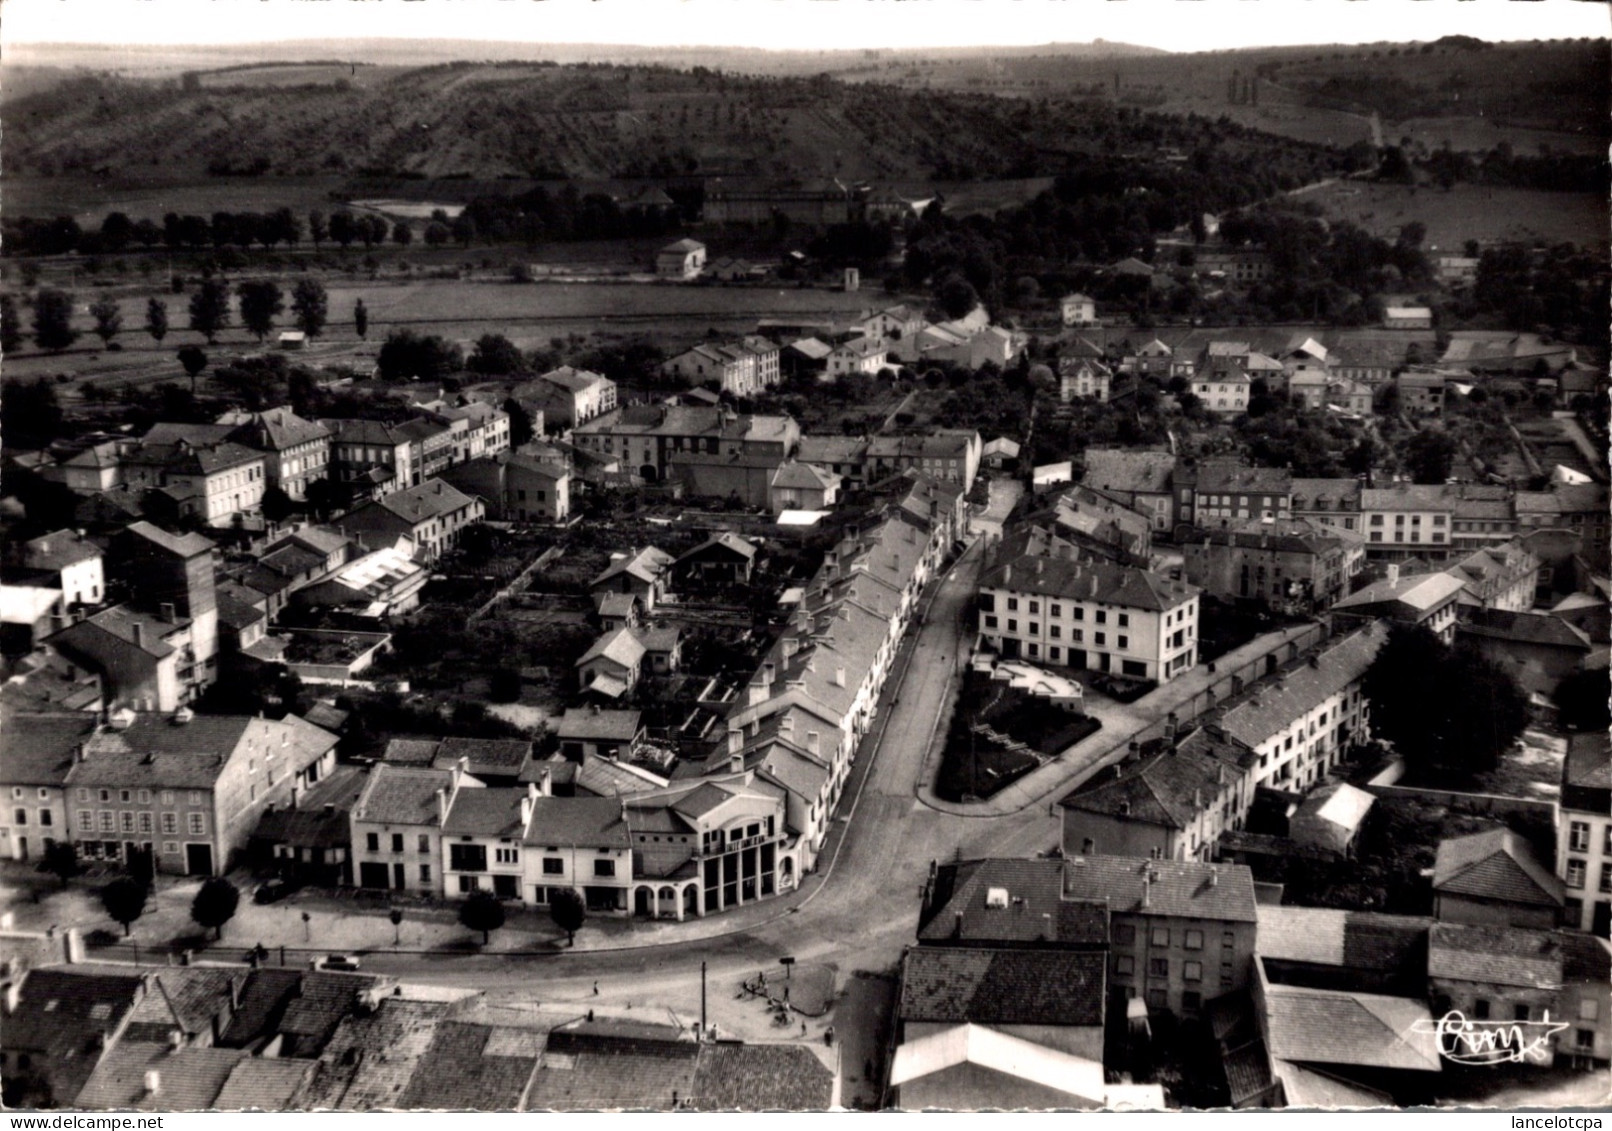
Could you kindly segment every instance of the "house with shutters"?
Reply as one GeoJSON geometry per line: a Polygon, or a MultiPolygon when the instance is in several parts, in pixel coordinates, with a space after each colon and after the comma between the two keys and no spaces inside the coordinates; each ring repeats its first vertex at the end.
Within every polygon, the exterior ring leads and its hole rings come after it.
{"type": "Polygon", "coordinates": [[[89,713],[25,714],[7,705],[0,713],[0,729],[5,733],[5,757],[0,762],[0,795],[5,803],[0,812],[0,856],[19,862],[40,861],[56,842],[71,840],[70,821],[65,789],[67,777],[84,744],[97,730],[97,718],[89,713]]]}
{"type": "Polygon", "coordinates": [[[462,790],[454,795],[441,825],[442,867],[445,893],[451,898],[463,898],[480,891],[489,891],[504,901],[522,899],[525,873],[522,857],[524,839],[531,823],[535,801],[542,795],[539,783],[531,782],[524,786],[462,790]]]}
{"type": "Polygon", "coordinates": [[[337,526],[367,549],[393,545],[402,537],[413,543],[415,560],[429,564],[454,548],[465,527],[484,519],[485,506],[480,498],[469,496],[440,479],[431,479],[418,486],[394,492],[380,499],[367,503],[337,520],[337,526]]]}
{"type": "Polygon", "coordinates": [[[356,884],[367,889],[405,891],[440,897],[445,891],[441,868],[443,823],[459,792],[487,788],[460,765],[445,770],[380,763],[371,769],[368,782],[351,810],[351,842],[356,884]]]}
{"type": "Polygon", "coordinates": [[[105,584],[102,548],[72,529],[63,529],[28,540],[22,546],[22,564],[27,570],[44,573],[60,592],[63,606],[69,609],[76,605],[95,606],[104,600],[105,584]]]}
{"type": "Polygon", "coordinates": [[[289,408],[283,406],[265,411],[221,418],[220,423],[238,422],[230,435],[231,440],[263,454],[268,485],[280,488],[292,499],[305,499],[308,483],[326,478],[330,471],[332,431],[321,423],[301,418],[289,408]]]}

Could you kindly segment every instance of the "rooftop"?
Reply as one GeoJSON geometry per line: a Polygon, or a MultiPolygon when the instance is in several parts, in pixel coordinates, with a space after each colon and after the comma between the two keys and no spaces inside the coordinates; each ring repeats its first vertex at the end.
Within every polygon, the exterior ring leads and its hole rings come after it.
{"type": "Polygon", "coordinates": [[[1104,947],[1108,939],[1108,918],[1101,897],[1064,898],[1062,862],[1056,860],[997,858],[939,866],[936,870],[932,900],[924,909],[928,919],[920,921],[918,936],[921,943],[972,942],[1008,944],[1053,942],[1065,946],[1104,947]],[[998,889],[1008,894],[1005,900],[991,898],[998,889]]]}
{"type": "Polygon", "coordinates": [[[908,950],[903,961],[899,1015],[901,1022],[922,1022],[1099,1027],[1103,1024],[1106,958],[1102,951],[1033,950],[919,946],[908,950]]]}
{"type": "Polygon", "coordinates": [[[1110,913],[1219,920],[1225,922],[1256,922],[1253,876],[1247,866],[1209,864],[1192,861],[1159,861],[1127,857],[1090,855],[1071,857],[1063,862],[1065,898],[1094,900],[1107,899],[1110,913]]]}
{"type": "Polygon", "coordinates": [[[1560,907],[1564,897],[1564,885],[1539,859],[1529,845],[1515,833],[1505,828],[1495,828],[1488,831],[1440,840],[1436,853],[1432,881],[1436,895],[1445,894],[1516,903],[1560,907]]]}
{"type": "Polygon", "coordinates": [[[1563,950],[1558,932],[1440,922],[1430,927],[1427,972],[1429,978],[1538,989],[1559,986],[1563,980],[1563,950]]]}

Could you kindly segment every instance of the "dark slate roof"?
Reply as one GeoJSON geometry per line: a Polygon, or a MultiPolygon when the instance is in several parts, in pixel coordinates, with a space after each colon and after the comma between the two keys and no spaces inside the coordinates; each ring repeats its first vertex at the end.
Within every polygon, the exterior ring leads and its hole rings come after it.
{"type": "Polygon", "coordinates": [[[0,1048],[9,1053],[27,1051],[47,1066],[57,1103],[70,1107],[99,1059],[101,1035],[114,1031],[131,1011],[142,995],[142,979],[138,974],[115,972],[109,967],[38,968],[27,973],[19,993],[18,1007],[0,1028],[0,1048]]]}
{"type": "Polygon", "coordinates": [[[546,1042],[546,1030],[508,1027],[457,1021],[444,1021],[438,1024],[421,1069],[414,1073],[397,1106],[404,1109],[518,1111],[546,1042]]]}
{"type": "Polygon", "coordinates": [[[290,1046],[283,1054],[300,1057],[318,1056],[340,1022],[354,1009],[358,994],[376,982],[374,977],[342,972],[310,971],[303,974],[298,993],[287,1005],[279,1024],[279,1031],[288,1037],[290,1046]]]}
{"type": "Polygon", "coordinates": [[[1472,608],[1466,620],[1457,625],[1457,633],[1467,635],[1523,644],[1565,648],[1588,653],[1593,646],[1585,634],[1562,619],[1547,613],[1515,612],[1496,609],[1472,608]]]}
{"type": "Polygon", "coordinates": [[[367,776],[356,767],[341,765],[301,796],[295,808],[277,808],[262,815],[254,832],[253,837],[271,842],[311,848],[332,848],[348,845],[350,841],[349,814],[367,783],[367,776]]]}
{"type": "Polygon", "coordinates": [[[1527,843],[1509,829],[1496,828],[1483,832],[1444,840],[1439,843],[1434,863],[1433,886],[1436,893],[1545,906],[1561,906],[1564,898],[1564,885],[1536,856],[1527,843]]]}
{"type": "Polygon", "coordinates": [[[689,1105],[697,1110],[794,1111],[826,1111],[832,1102],[833,1074],[812,1049],[800,1045],[782,1044],[737,1044],[723,1043],[701,1045],[689,1105]]]}
{"type": "Polygon", "coordinates": [[[290,1002],[300,991],[304,972],[296,969],[266,967],[250,971],[240,992],[239,1001],[218,1043],[226,1047],[246,1047],[274,1034],[290,1002]]]}
{"type": "Polygon", "coordinates": [[[1569,735],[1563,770],[1561,803],[1564,808],[1603,813],[1610,809],[1609,800],[1612,796],[1612,740],[1605,731],[1569,735]]]}
{"type": "Polygon", "coordinates": [[[528,1110],[604,1110],[637,1109],[664,1110],[693,1093],[700,1044],[678,1038],[678,1030],[663,1026],[577,1026],[552,1030],[536,1072],[527,1105],[528,1110]]]}
{"type": "Polygon", "coordinates": [[[602,710],[595,708],[567,708],[557,729],[559,738],[584,741],[603,740],[630,741],[642,730],[642,713],[636,710],[602,710]]]}
{"type": "Polygon", "coordinates": [[[1061,862],[1056,860],[988,859],[941,866],[936,871],[934,895],[928,921],[920,924],[918,937],[921,943],[1056,943],[1066,946],[1105,946],[1108,939],[1108,916],[1100,898],[1093,900],[1064,900],[1061,862]],[[1009,898],[1007,908],[986,907],[987,895],[992,888],[1006,888],[1009,898]],[[1014,904],[1014,898],[1023,898],[1024,904],[1014,904]]]}
{"type": "Polygon", "coordinates": [[[1257,920],[1251,871],[1246,866],[1208,864],[1192,861],[1158,861],[1127,857],[1090,855],[1070,858],[1064,862],[1065,894],[1072,898],[1107,899],[1111,915],[1123,913],[1164,917],[1178,917],[1253,923],[1257,920]]]}
{"type": "Polygon", "coordinates": [[[1081,482],[1089,487],[1128,493],[1164,493],[1169,492],[1176,458],[1168,452],[1094,448],[1085,450],[1084,459],[1085,471],[1081,482]]]}
{"type": "Polygon", "coordinates": [[[55,786],[63,785],[74,760],[74,750],[96,729],[95,715],[82,712],[46,715],[27,715],[7,709],[0,716],[0,732],[4,745],[4,777],[9,784],[55,786]]]}
{"type": "Polygon", "coordinates": [[[58,571],[79,563],[103,557],[102,550],[98,545],[70,529],[63,529],[32,539],[24,544],[24,563],[31,568],[58,571]]]}
{"type": "Polygon", "coordinates": [[[1612,979],[1612,944],[1605,939],[1575,931],[1568,930],[1560,933],[1562,952],[1562,974],[1564,982],[1569,985],[1605,984],[1612,979]]]}
{"type": "Polygon", "coordinates": [[[521,802],[527,795],[527,789],[511,787],[460,790],[454,798],[442,826],[443,835],[506,837],[519,837],[524,831],[521,824],[521,802]]]}
{"type": "Polygon", "coordinates": [[[910,948],[904,959],[899,1014],[901,1021],[1016,1025],[1101,1026],[1103,1022],[1106,955],[1100,951],[1083,951],[938,947],[910,948]]]}
{"type": "Polygon", "coordinates": [[[1218,737],[1203,727],[1182,739],[1175,751],[1162,743],[1151,744],[1156,748],[1143,753],[1139,760],[1118,765],[1114,777],[1105,772],[1093,776],[1061,801],[1063,808],[1126,818],[1132,821],[1176,829],[1187,829],[1206,805],[1213,805],[1222,790],[1238,782],[1258,757],[1253,750],[1233,737],[1218,737]]]}
{"type": "Polygon", "coordinates": [[[387,763],[402,766],[430,767],[435,757],[441,740],[434,738],[394,738],[389,740],[382,754],[382,760],[387,763]]]}
{"type": "Polygon", "coordinates": [[[452,789],[452,775],[446,770],[403,768],[382,763],[372,767],[367,787],[353,807],[353,820],[382,824],[437,826],[440,822],[436,793],[438,789],[452,789]]]}
{"type": "Polygon", "coordinates": [[[1563,958],[1560,937],[1557,932],[1501,926],[1482,926],[1452,923],[1434,923],[1429,932],[1427,972],[1428,978],[1540,989],[1558,987],[1563,981],[1563,958]]]}
{"type": "Polygon", "coordinates": [[[631,848],[630,832],[623,816],[624,804],[619,799],[578,797],[565,798],[539,797],[534,803],[532,820],[524,842],[532,846],[552,845],[608,848],[612,847],[631,848]]]}
{"type": "Polygon", "coordinates": [[[1037,531],[1027,531],[1016,537],[1005,537],[991,564],[981,573],[980,588],[999,589],[1157,611],[1171,610],[1201,593],[1199,587],[1140,569],[1099,560],[1045,555],[1039,548],[1037,531]]]}
{"type": "Polygon", "coordinates": [[[468,770],[473,776],[480,773],[508,776],[516,775],[530,753],[533,744],[528,740],[448,737],[441,740],[433,765],[439,769],[449,769],[462,757],[468,759],[468,770]]]}
{"type": "Polygon", "coordinates": [[[1206,459],[1200,463],[1197,472],[1196,487],[1199,492],[1257,494],[1290,494],[1292,487],[1292,473],[1284,469],[1245,466],[1235,459],[1206,459]]]}

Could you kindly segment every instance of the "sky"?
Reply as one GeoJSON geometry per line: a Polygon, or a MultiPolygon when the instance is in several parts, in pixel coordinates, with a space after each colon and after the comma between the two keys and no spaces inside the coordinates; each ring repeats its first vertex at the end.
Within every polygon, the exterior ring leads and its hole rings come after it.
{"type": "Polygon", "coordinates": [[[1612,34],[1608,5],[1590,0],[0,0],[0,41],[9,43],[216,44],[365,37],[455,39],[666,46],[687,45],[809,49],[1013,45],[1106,40],[1183,51],[1274,45],[1426,40],[1460,32],[1489,40],[1571,38],[1612,34]]]}

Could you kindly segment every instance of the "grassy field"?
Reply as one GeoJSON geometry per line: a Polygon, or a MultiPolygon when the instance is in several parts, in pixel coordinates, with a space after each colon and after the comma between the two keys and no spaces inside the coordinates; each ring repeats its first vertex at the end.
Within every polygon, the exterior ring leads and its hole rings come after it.
{"type": "Polygon", "coordinates": [[[1305,199],[1320,204],[1331,218],[1348,220],[1377,235],[1393,240],[1404,223],[1420,221],[1427,226],[1427,249],[1457,254],[1468,238],[1487,243],[1510,241],[1571,242],[1586,246],[1607,244],[1606,202],[1593,195],[1467,185],[1459,185],[1448,192],[1435,189],[1348,181],[1331,184],[1306,194],[1305,199]]]}
{"type": "Polygon", "coordinates": [[[1547,150],[1559,153],[1592,153],[1605,151],[1605,143],[1591,123],[1586,123],[1583,132],[1538,129],[1476,117],[1425,117],[1408,119],[1385,125],[1386,140],[1395,141],[1407,136],[1416,144],[1431,150],[1448,144],[1451,149],[1475,151],[1489,150],[1503,142],[1510,144],[1518,155],[1531,155],[1547,150]]]}

